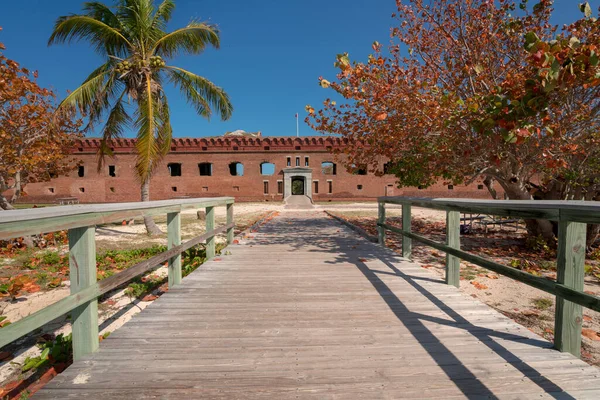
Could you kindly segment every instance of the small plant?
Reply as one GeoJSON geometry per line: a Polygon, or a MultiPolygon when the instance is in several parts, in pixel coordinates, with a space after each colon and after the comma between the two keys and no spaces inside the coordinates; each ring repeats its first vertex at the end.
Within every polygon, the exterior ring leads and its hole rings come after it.
{"type": "Polygon", "coordinates": [[[130,283],[124,293],[131,298],[140,298],[144,296],[162,284],[166,279],[165,277],[161,277],[154,275],[150,275],[150,276],[139,278],[130,283]]]}
{"type": "Polygon", "coordinates": [[[5,316],[0,316],[0,328],[2,328],[11,324],[11,322],[7,320],[7,317],[5,316]]]}
{"type": "Polygon", "coordinates": [[[64,336],[63,334],[59,334],[53,341],[47,341],[37,345],[43,351],[38,357],[27,357],[24,362],[22,368],[22,372],[26,372],[33,369],[37,369],[44,366],[57,364],[61,363],[68,364],[72,361],[72,338],[71,334],[64,336]]]}
{"type": "Polygon", "coordinates": [[[548,309],[553,305],[553,301],[550,299],[541,297],[539,298],[532,299],[532,303],[536,309],[543,311],[547,310],[548,309]]]}
{"type": "Polygon", "coordinates": [[[526,240],[526,244],[527,248],[539,252],[546,253],[550,253],[551,249],[547,242],[541,234],[536,236],[528,236],[526,240]]]}
{"type": "MultiPolygon", "coordinates": [[[[204,246],[201,245],[191,248],[182,254],[182,274],[184,277],[188,275],[195,270],[206,261],[206,250],[204,246]]],[[[216,254],[221,254],[221,253],[225,246],[224,244],[217,244],[215,248],[216,254]]],[[[232,254],[226,250],[225,255],[227,255],[227,253],[232,254]]]]}
{"type": "Polygon", "coordinates": [[[538,263],[539,266],[542,270],[547,271],[552,271],[556,270],[556,263],[553,261],[544,260],[540,260],[538,263]]]}
{"type": "Polygon", "coordinates": [[[46,251],[41,257],[42,262],[49,265],[56,265],[62,262],[62,257],[57,253],[59,252],[51,251],[46,251]]]}

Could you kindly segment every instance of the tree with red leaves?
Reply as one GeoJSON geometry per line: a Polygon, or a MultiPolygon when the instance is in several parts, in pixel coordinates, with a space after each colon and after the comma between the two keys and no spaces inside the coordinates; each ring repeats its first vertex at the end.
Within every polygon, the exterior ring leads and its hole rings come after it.
{"type": "MultiPolygon", "coordinates": [[[[347,54],[338,54],[336,64],[340,70],[334,83],[320,78],[320,86],[332,89],[347,100],[343,105],[327,98],[321,111],[307,105],[307,123],[317,130],[340,135],[369,146],[352,146],[346,149],[348,168],[367,167],[376,174],[384,174],[384,162],[390,160],[385,172],[396,174],[399,186],[428,186],[441,179],[460,185],[482,177],[493,196],[496,181],[510,199],[596,199],[600,194],[600,169],[598,145],[600,72],[598,65],[599,28],[588,4],[581,4],[584,18],[566,27],[557,35],[558,28],[548,23],[553,10],[551,0],[541,0],[531,7],[523,0],[518,3],[508,0],[413,0],[406,2],[398,0],[397,25],[391,31],[392,42],[386,52],[377,41],[367,62],[351,62],[347,54]]],[[[529,232],[551,240],[554,228],[549,221],[527,221],[529,232]]]]}
{"type": "MultiPolygon", "coordinates": [[[[75,140],[79,138],[78,130],[81,124],[71,113],[55,114],[56,106],[54,93],[48,89],[42,88],[36,83],[37,73],[32,73],[14,61],[7,58],[0,51],[0,209],[13,209],[12,204],[25,194],[25,186],[31,182],[47,181],[53,177],[67,173],[75,167],[76,162],[70,155],[75,140]],[[9,200],[3,195],[8,191],[12,192],[9,200]]],[[[0,42],[0,50],[4,50],[4,46],[0,42]]]]}

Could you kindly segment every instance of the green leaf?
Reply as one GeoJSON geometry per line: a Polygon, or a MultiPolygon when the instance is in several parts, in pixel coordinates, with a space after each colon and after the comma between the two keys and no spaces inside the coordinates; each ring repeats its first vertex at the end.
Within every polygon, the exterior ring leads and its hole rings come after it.
{"type": "Polygon", "coordinates": [[[573,48],[575,48],[579,46],[580,44],[580,40],[575,36],[574,36],[569,39],[569,46],[573,48]]]}
{"type": "Polygon", "coordinates": [[[592,14],[592,10],[591,7],[588,2],[584,2],[586,3],[580,3],[579,5],[580,11],[584,13],[585,17],[589,18],[592,14]]]}
{"type": "Polygon", "coordinates": [[[44,349],[44,350],[40,356],[40,357],[42,360],[46,360],[47,359],[50,352],[50,348],[48,348],[44,349]]]}
{"type": "Polygon", "coordinates": [[[504,137],[505,142],[510,143],[516,143],[517,139],[517,136],[513,133],[507,133],[504,137]]]}
{"type": "Polygon", "coordinates": [[[557,83],[554,81],[547,81],[544,87],[544,92],[547,93],[551,92],[552,91],[557,87],[557,83]]]}
{"type": "Polygon", "coordinates": [[[535,32],[528,32],[525,36],[525,42],[524,46],[526,50],[530,51],[533,49],[534,45],[538,43],[540,39],[539,38],[535,32]]]}
{"type": "Polygon", "coordinates": [[[494,120],[490,118],[489,118],[485,120],[484,120],[482,124],[483,128],[485,129],[494,127],[496,125],[494,120]]]}
{"type": "Polygon", "coordinates": [[[589,61],[592,66],[598,66],[600,60],[599,59],[598,55],[593,51],[592,50],[590,57],[589,56],[589,61]]]}

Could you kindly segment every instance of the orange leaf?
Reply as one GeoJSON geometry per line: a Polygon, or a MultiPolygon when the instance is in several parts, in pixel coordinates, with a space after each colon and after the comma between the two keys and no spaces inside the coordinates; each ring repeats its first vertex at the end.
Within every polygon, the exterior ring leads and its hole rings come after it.
{"type": "Polygon", "coordinates": [[[600,334],[597,332],[591,329],[584,328],[583,330],[582,328],[582,336],[586,337],[594,341],[600,341],[600,334]]]}
{"type": "Polygon", "coordinates": [[[471,281],[471,284],[475,286],[478,290],[484,290],[489,288],[487,286],[476,281],[471,281]]]}

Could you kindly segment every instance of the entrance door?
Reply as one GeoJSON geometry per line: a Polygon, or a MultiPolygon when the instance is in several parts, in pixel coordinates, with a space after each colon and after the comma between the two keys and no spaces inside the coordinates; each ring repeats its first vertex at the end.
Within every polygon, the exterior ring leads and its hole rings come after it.
{"type": "Polygon", "coordinates": [[[291,189],[292,195],[305,195],[304,178],[296,177],[292,179],[291,185],[292,187],[291,189]]]}

